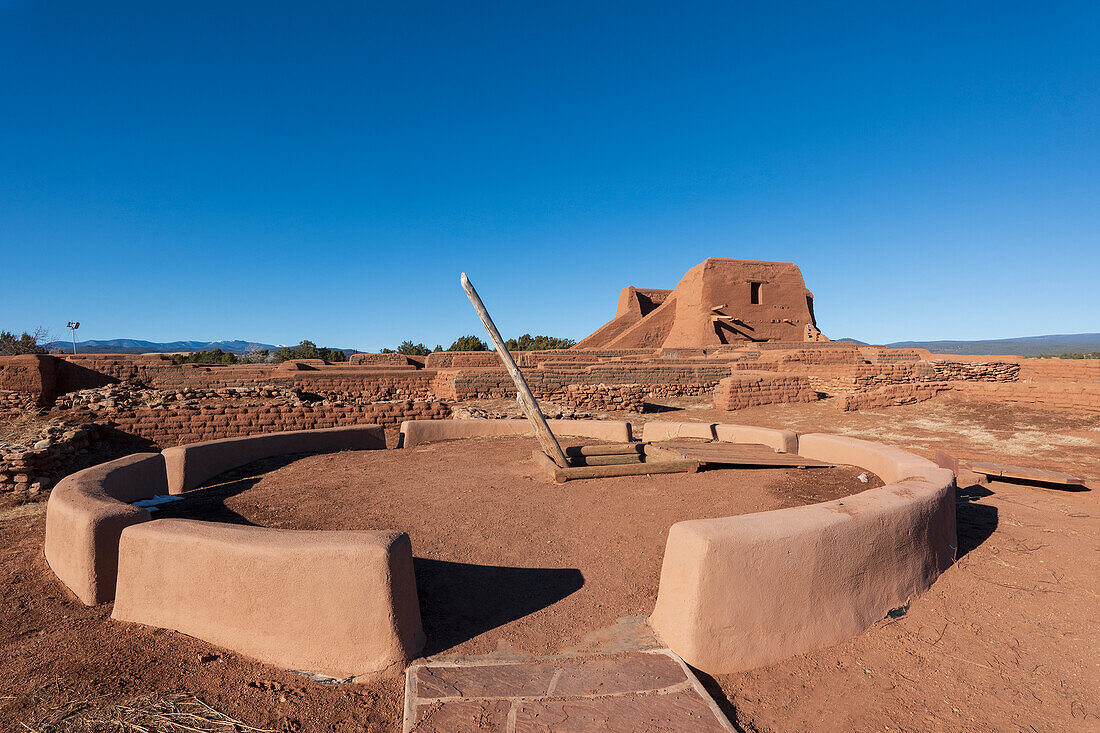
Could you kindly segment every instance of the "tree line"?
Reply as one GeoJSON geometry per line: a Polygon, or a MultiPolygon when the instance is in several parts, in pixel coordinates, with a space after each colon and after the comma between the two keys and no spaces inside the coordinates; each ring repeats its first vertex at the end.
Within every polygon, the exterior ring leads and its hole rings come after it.
{"type": "MultiPolygon", "coordinates": [[[[474,335],[467,335],[457,338],[446,350],[440,345],[436,345],[434,349],[430,349],[422,343],[415,343],[410,340],[403,341],[396,349],[383,348],[381,353],[394,353],[415,356],[423,356],[433,352],[482,351],[488,351],[489,347],[484,341],[474,335]]],[[[533,336],[529,334],[524,334],[519,337],[505,340],[505,346],[510,351],[521,351],[567,349],[575,345],[576,341],[572,339],[552,337],[543,335],[533,336]]]]}

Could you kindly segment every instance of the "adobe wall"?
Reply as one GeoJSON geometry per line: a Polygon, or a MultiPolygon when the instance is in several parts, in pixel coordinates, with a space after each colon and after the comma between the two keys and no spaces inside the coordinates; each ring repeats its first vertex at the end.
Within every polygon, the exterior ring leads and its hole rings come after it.
{"type": "Polygon", "coordinates": [[[648,291],[630,287],[621,292],[615,317],[577,344],[577,348],[704,348],[721,344],[771,341],[814,342],[823,339],[814,320],[811,292],[806,289],[800,270],[792,263],[709,258],[687,271],[673,291],[648,291]]]}
{"type": "Polygon", "coordinates": [[[356,429],[285,433],[182,447],[171,452],[171,472],[162,454],[137,454],[90,468],[66,478],[54,489],[47,508],[45,554],[52,571],[87,606],[114,601],[112,618],[176,630],[275,665],[338,677],[367,679],[403,668],[424,645],[409,537],[400,531],[295,531],[176,519],[153,520],[149,511],[130,503],[167,492],[173,475],[181,486],[196,483],[204,476],[271,454],[384,447],[380,426],[363,426],[356,429]]]}
{"type": "Polygon", "coordinates": [[[29,395],[32,399],[8,397],[3,398],[5,405],[10,405],[14,408],[25,406],[29,403],[36,405],[45,405],[51,402],[57,391],[56,374],[56,360],[51,357],[39,355],[0,356],[0,390],[6,395],[16,394],[29,395]]]}
{"type": "Polygon", "coordinates": [[[197,408],[169,408],[128,410],[112,416],[106,426],[128,435],[145,439],[160,447],[168,447],[193,442],[282,431],[354,426],[368,424],[395,426],[408,419],[444,419],[450,416],[450,405],[439,401],[405,401],[355,405],[332,405],[316,404],[294,405],[207,405],[197,408]]]}
{"type": "MultiPolygon", "coordinates": [[[[835,644],[858,634],[929,587],[954,560],[956,551],[955,474],[915,455],[879,444],[836,436],[810,434],[796,438],[799,456],[862,467],[880,476],[888,485],[830,502],[717,519],[690,520],[673,525],[669,530],[656,604],[649,621],[664,643],[691,665],[710,674],[732,673],[773,663],[790,656],[835,644]]],[[[758,442],[751,434],[726,433],[730,439],[758,442]]]]}
{"type": "Polygon", "coordinates": [[[1019,377],[1023,381],[1067,381],[1100,382],[1100,359],[1033,359],[1019,359],[1020,371],[1019,377]]]}
{"type": "Polygon", "coordinates": [[[721,380],[714,392],[714,404],[716,408],[724,410],[736,410],[754,406],[779,403],[802,402],[812,402],[818,400],[818,395],[804,375],[784,375],[760,371],[742,371],[721,380]]]}
{"type": "Polygon", "coordinates": [[[161,519],[125,529],[120,540],[117,592],[111,618],[175,630],[279,667],[362,681],[401,671],[425,643],[416,591],[411,544],[407,533],[392,531],[297,531],[176,519],[161,519]]]}
{"type": "Polygon", "coordinates": [[[89,468],[67,477],[54,488],[48,501],[45,535],[45,557],[52,571],[86,606],[107,602],[114,598],[118,559],[118,542],[123,528],[152,520],[149,510],[130,505],[135,501],[168,492],[163,456],[155,453],[133,455],[89,468]]]}
{"type": "Polygon", "coordinates": [[[952,383],[950,392],[946,393],[949,398],[969,401],[973,400],[1023,405],[1045,409],[1072,410],[1093,413],[1100,413],[1100,382],[1080,382],[1064,380],[1052,380],[1043,382],[993,383],[952,383]]]}
{"type": "Polygon", "coordinates": [[[914,384],[893,384],[855,393],[837,396],[837,408],[842,411],[849,411],[906,405],[928,400],[952,388],[950,384],[943,382],[926,382],[914,384]]]}

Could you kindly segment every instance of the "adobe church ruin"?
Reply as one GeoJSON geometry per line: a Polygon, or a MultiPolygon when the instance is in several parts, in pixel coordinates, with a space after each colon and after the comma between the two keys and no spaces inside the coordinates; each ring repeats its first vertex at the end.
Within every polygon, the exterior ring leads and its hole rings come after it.
{"type": "Polygon", "coordinates": [[[576,345],[577,349],[699,348],[733,343],[783,341],[791,342],[828,341],[818,329],[814,318],[812,293],[806,288],[799,268],[793,263],[710,258],[688,270],[674,290],[626,288],[621,291],[615,318],[576,345]]]}

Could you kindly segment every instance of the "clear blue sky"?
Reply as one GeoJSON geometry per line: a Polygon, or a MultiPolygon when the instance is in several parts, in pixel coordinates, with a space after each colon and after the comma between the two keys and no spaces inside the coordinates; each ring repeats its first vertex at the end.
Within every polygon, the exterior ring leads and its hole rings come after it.
{"type": "Polygon", "coordinates": [[[43,325],[63,337],[68,319],[82,320],[81,338],[242,339],[377,349],[407,339],[445,346],[462,333],[483,334],[457,280],[467,270],[507,337],[526,332],[581,338],[611,317],[621,286],[673,287],[685,270],[709,256],[798,262],[825,334],[877,342],[1100,331],[1100,5],[1094,2],[749,3],[311,2],[0,2],[0,327],[21,330],[43,325]]]}

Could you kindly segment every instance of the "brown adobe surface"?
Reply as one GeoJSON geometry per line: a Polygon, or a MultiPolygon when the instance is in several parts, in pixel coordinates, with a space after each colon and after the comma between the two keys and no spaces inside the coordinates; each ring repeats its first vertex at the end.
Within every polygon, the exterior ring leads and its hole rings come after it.
{"type": "Polygon", "coordinates": [[[398,529],[407,531],[412,542],[419,597],[428,644],[423,654],[523,656],[558,654],[584,645],[586,635],[652,611],[669,526],[685,519],[719,517],[833,499],[881,484],[877,479],[864,485],[856,477],[864,471],[855,468],[726,470],[553,483],[530,458],[538,443],[531,437],[501,437],[439,442],[405,450],[347,452],[261,462],[222,477],[245,476],[202,491],[205,496],[162,506],[157,515],[209,519],[291,529],[398,529]]]}
{"type": "MultiPolygon", "coordinates": [[[[1074,493],[1002,483],[977,486],[963,473],[959,500],[960,560],[900,617],[884,620],[853,640],[768,667],[711,681],[711,689],[746,731],[836,730],[1092,730],[1100,727],[1100,606],[1095,579],[1100,576],[1100,528],[1095,491],[1074,493]]],[[[19,729],[18,721],[33,723],[67,702],[99,696],[115,701],[148,691],[195,692],[222,711],[253,724],[281,730],[335,731],[398,730],[403,682],[398,678],[373,685],[323,686],[179,635],[110,621],[110,605],[86,609],[61,588],[41,559],[43,506],[0,508],[0,576],[5,598],[0,616],[0,729],[19,729]],[[219,654],[205,663],[200,654],[219,654]]],[[[1100,428],[1094,416],[984,404],[936,400],[911,406],[842,414],[826,403],[775,405],[723,413],[687,400],[647,419],[721,421],[846,434],[906,447],[929,458],[937,447],[961,457],[1016,463],[1083,474],[1094,489],[1100,488],[1100,428]]],[[[484,635],[487,649],[508,634],[498,629],[484,635]]],[[[549,566],[545,561],[523,559],[522,566],[549,566]]],[[[633,635],[608,633],[601,641],[612,640],[633,635]]],[[[584,589],[565,598],[579,601],[584,589]]],[[[476,639],[458,644],[478,648],[476,639]]],[[[422,556],[414,533],[414,552],[422,556]]]]}

